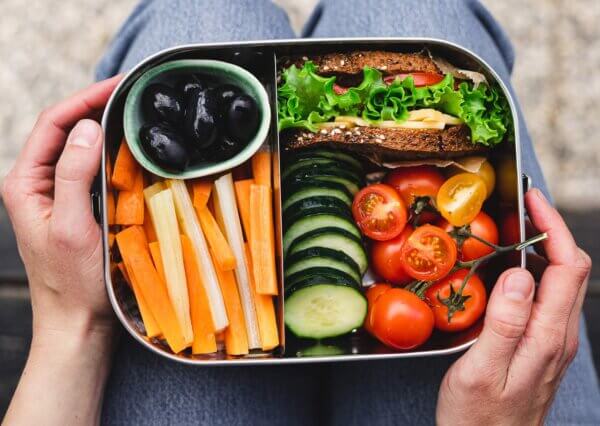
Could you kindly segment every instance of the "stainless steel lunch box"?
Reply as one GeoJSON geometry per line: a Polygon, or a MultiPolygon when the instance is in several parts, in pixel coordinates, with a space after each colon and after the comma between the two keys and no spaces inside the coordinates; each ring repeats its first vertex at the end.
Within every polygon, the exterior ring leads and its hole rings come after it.
{"type": "MultiPolygon", "coordinates": [[[[522,179],[518,116],[512,96],[497,74],[486,62],[469,50],[448,41],[426,38],[340,38],[336,39],[297,39],[184,45],[167,49],[150,56],[127,73],[112,95],[106,107],[102,121],[106,139],[102,160],[102,171],[106,170],[109,153],[112,155],[123,137],[123,108],[126,96],[133,83],[146,71],[163,62],[178,59],[203,58],[229,60],[237,55],[258,54],[257,58],[273,71],[263,83],[270,96],[273,120],[270,135],[265,143],[274,153],[275,206],[277,243],[280,285],[282,285],[283,267],[281,252],[281,201],[279,191],[279,144],[277,128],[276,63],[278,56],[312,54],[324,52],[381,49],[399,51],[419,51],[425,48],[461,68],[480,71],[491,81],[495,81],[503,90],[509,102],[514,122],[514,144],[504,143],[499,149],[515,156],[518,192],[518,211],[520,219],[520,233],[523,240],[525,230],[523,196],[528,179],[522,179]]],[[[144,346],[160,355],[178,362],[193,365],[232,365],[306,363],[389,359],[446,355],[465,350],[475,342],[482,326],[482,321],[462,333],[434,335],[426,345],[414,351],[398,352],[386,348],[362,331],[329,341],[320,343],[302,341],[286,335],[283,324],[283,290],[278,298],[277,313],[280,326],[281,346],[271,353],[251,354],[241,358],[218,354],[211,356],[196,356],[170,353],[166,346],[154,339],[148,339],[143,333],[143,325],[133,296],[123,283],[113,279],[113,268],[108,241],[107,198],[107,182],[106,173],[101,173],[92,196],[93,202],[103,229],[105,282],[110,301],[118,318],[128,332],[144,346]]],[[[521,265],[525,266],[525,254],[521,252],[521,265]]]]}

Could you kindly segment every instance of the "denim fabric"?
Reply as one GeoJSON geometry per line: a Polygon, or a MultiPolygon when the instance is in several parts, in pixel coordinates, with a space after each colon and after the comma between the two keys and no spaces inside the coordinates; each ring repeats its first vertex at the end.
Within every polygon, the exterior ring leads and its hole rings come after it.
{"type": "MultiPolygon", "coordinates": [[[[106,393],[102,421],[107,424],[169,424],[252,425],[337,424],[341,425],[382,424],[432,424],[439,384],[445,372],[458,356],[421,359],[299,366],[198,368],[182,366],[163,359],[144,349],[128,336],[124,336],[115,358],[106,393]]],[[[489,63],[510,87],[510,74],[514,61],[514,51],[507,36],[488,11],[477,0],[377,0],[323,0],[303,30],[304,37],[421,36],[447,39],[471,49],[489,63]]],[[[290,38],[295,37],[284,12],[267,0],[145,0],[138,6],[119,32],[97,70],[97,77],[101,79],[130,68],[147,56],[162,49],[183,43],[290,38]]],[[[584,324],[582,320],[580,351],[565,376],[548,418],[548,424],[600,424],[600,395],[584,324]]],[[[535,185],[547,192],[546,185],[520,110],[522,157],[525,172],[531,176],[535,185]]]]}

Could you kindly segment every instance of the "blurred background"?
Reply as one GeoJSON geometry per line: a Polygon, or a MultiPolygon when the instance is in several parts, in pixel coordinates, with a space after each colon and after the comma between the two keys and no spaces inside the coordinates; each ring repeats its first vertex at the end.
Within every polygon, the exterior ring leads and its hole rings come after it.
{"type": "MultiPolygon", "coordinates": [[[[482,0],[510,34],[517,53],[513,81],[533,137],[539,158],[555,200],[581,245],[591,254],[595,264],[585,308],[589,331],[597,360],[600,355],[600,127],[600,38],[600,3],[596,0],[482,0]]],[[[41,110],[91,82],[95,65],[113,36],[138,0],[63,0],[59,2],[44,0],[0,0],[0,94],[0,181],[9,169],[41,110]]],[[[30,338],[31,314],[25,274],[17,252],[10,226],[0,198],[0,413],[4,413],[25,360],[30,338]]],[[[300,30],[317,0],[273,0],[285,8],[295,29],[300,30]]]]}

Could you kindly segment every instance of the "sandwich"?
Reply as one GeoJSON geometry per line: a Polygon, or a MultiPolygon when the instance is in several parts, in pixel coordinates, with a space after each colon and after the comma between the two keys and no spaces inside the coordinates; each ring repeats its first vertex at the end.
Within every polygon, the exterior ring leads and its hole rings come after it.
{"type": "Polygon", "coordinates": [[[350,150],[361,154],[382,156],[387,159],[447,158],[484,153],[492,147],[512,137],[511,111],[508,102],[499,87],[488,83],[483,75],[473,71],[461,71],[425,53],[404,53],[381,51],[357,51],[353,52],[282,58],[278,66],[278,123],[282,145],[287,150],[293,150],[328,146],[350,150]]]}

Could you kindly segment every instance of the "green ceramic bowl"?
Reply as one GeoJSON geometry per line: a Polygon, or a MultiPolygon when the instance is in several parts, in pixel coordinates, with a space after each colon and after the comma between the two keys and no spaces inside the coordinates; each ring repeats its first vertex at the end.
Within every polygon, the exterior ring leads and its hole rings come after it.
{"type": "Polygon", "coordinates": [[[136,160],[148,171],[164,178],[186,179],[197,178],[222,172],[233,168],[247,161],[260,147],[266,139],[269,131],[271,112],[267,93],[263,86],[253,74],[238,66],[230,63],[214,60],[177,60],[164,63],[148,70],[135,82],[126,99],[124,111],[124,133],[129,147],[136,160]],[[260,122],[256,135],[243,150],[233,157],[223,162],[202,162],[189,166],[185,171],[176,172],[165,169],[154,162],[145,152],[141,145],[139,130],[145,122],[142,110],[142,94],[148,85],[162,82],[167,83],[172,82],[178,75],[195,73],[212,77],[217,81],[236,85],[256,101],[260,117],[260,122]]]}

